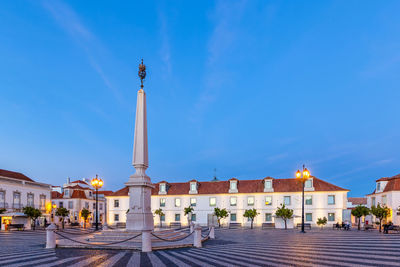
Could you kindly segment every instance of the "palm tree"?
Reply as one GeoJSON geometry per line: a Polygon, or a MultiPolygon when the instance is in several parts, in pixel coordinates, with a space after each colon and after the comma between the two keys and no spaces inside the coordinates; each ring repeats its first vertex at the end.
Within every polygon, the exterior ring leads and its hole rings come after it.
{"type": "Polygon", "coordinates": [[[194,210],[195,209],[191,206],[187,206],[189,207],[184,208],[184,215],[187,216],[188,216],[188,225],[190,225],[191,219],[191,217],[190,219],[192,213],[194,210]]]}
{"type": "Polygon", "coordinates": [[[84,219],[84,228],[86,228],[86,222],[88,218],[91,213],[88,209],[84,208],[81,210],[81,217],[85,218],[84,219]]]}
{"type": "Polygon", "coordinates": [[[166,216],[165,215],[160,207],[159,209],[155,210],[155,214],[159,216],[160,222],[160,228],[162,228],[162,216],[166,216]]]}

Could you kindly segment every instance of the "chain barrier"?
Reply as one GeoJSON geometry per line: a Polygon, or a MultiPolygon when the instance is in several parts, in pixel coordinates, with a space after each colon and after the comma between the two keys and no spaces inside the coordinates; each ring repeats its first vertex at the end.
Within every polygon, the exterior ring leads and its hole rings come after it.
{"type": "MultiPolygon", "coordinates": [[[[201,233],[202,238],[206,238],[209,237],[211,230],[211,228],[209,228],[208,231],[208,233],[204,235],[202,234],[201,233]]],[[[207,229],[204,230],[205,231],[207,231],[207,229]]],[[[203,232],[203,229],[202,231],[203,232]]]]}
{"type": "Polygon", "coordinates": [[[63,230],[59,230],[59,232],[60,232],[73,235],[86,235],[101,231],[101,229],[97,230],[91,231],[90,232],[86,231],[85,233],[85,231],[79,232],[74,232],[76,233],[72,232],[63,230]]]}
{"type": "Polygon", "coordinates": [[[101,246],[105,246],[117,244],[129,241],[141,235],[143,233],[139,233],[139,234],[124,240],[120,241],[113,242],[109,243],[89,243],[72,239],[66,236],[61,234],[58,232],[54,231],[54,233],[68,240],[78,243],[86,245],[101,246]]]}
{"type": "Polygon", "coordinates": [[[175,239],[165,239],[160,237],[156,235],[153,232],[150,234],[157,238],[163,241],[170,242],[175,242],[183,240],[190,236],[195,232],[193,230],[193,232],[181,238],[175,239]]]}

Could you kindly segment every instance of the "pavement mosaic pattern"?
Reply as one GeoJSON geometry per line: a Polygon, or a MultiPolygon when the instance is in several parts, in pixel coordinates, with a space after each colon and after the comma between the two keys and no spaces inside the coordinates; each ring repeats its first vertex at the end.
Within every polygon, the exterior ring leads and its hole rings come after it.
{"type": "Polygon", "coordinates": [[[45,249],[45,232],[22,231],[18,232],[0,232],[0,266],[152,266],[400,266],[400,235],[396,234],[383,235],[375,231],[366,232],[357,230],[347,231],[314,229],[303,235],[295,230],[281,230],[237,229],[233,230],[217,229],[216,234],[217,239],[205,242],[203,248],[186,248],[158,251],[147,253],[125,250],[73,249],[45,249]]]}

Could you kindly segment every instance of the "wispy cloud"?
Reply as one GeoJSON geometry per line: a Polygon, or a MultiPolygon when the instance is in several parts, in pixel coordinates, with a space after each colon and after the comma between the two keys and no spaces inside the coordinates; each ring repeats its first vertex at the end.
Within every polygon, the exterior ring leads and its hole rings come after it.
{"type": "Polygon", "coordinates": [[[351,174],[358,173],[363,171],[369,169],[384,165],[391,163],[395,160],[393,159],[381,159],[383,160],[378,160],[365,165],[360,166],[352,169],[352,170],[346,172],[340,173],[336,175],[333,175],[333,177],[337,178],[350,175],[351,174]]]}
{"type": "Polygon", "coordinates": [[[240,1],[236,2],[228,1],[218,1],[212,14],[211,17],[215,24],[207,45],[208,55],[206,61],[206,67],[207,69],[204,88],[201,92],[194,106],[194,113],[192,119],[193,121],[197,122],[202,119],[203,114],[212,103],[216,101],[220,89],[224,82],[229,79],[229,74],[221,68],[220,63],[224,62],[224,57],[230,49],[234,46],[235,42],[238,38],[238,32],[236,26],[240,24],[247,1],[240,1]]]}
{"type": "Polygon", "coordinates": [[[160,54],[161,59],[164,65],[163,76],[164,79],[167,79],[170,75],[171,77],[172,69],[171,58],[169,34],[168,31],[168,22],[165,13],[160,10],[159,10],[158,14],[160,26],[160,30],[159,32],[161,40],[161,47],[159,52],[160,54]]]}
{"type": "Polygon", "coordinates": [[[124,103],[123,97],[117,88],[111,83],[109,78],[104,71],[104,69],[97,58],[95,54],[96,51],[100,51],[104,52],[105,50],[100,41],[84,24],[76,12],[67,4],[59,0],[52,1],[42,1],[43,7],[49,12],[52,17],[68,34],[84,51],[92,68],[95,70],[104,83],[107,88],[111,91],[113,95],[120,103],[124,103]]]}

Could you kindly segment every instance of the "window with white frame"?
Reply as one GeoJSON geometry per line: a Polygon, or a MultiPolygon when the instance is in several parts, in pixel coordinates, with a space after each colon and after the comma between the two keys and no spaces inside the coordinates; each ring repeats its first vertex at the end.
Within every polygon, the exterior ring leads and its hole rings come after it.
{"type": "Polygon", "coordinates": [[[0,208],[5,208],[5,191],[1,190],[3,191],[0,191],[0,208]]]}
{"type": "Polygon", "coordinates": [[[328,213],[328,221],[333,222],[331,221],[335,221],[335,213],[328,213]]]}
{"type": "Polygon", "coordinates": [[[99,209],[102,210],[103,210],[103,203],[99,203],[99,209]]]}
{"type": "Polygon", "coordinates": [[[214,197],[210,197],[209,201],[209,205],[212,206],[216,206],[216,198],[214,197]]]}
{"type": "Polygon", "coordinates": [[[236,206],[237,204],[237,197],[230,197],[230,206],[236,206]]]}
{"type": "Polygon", "coordinates": [[[271,222],[272,220],[272,214],[270,213],[266,213],[265,216],[265,221],[267,222],[271,222]]]}
{"type": "Polygon", "coordinates": [[[119,220],[119,214],[114,214],[114,221],[118,222],[119,220]]]}
{"type": "Polygon", "coordinates": [[[89,197],[92,197],[92,191],[89,191],[89,197]]]}
{"type": "Polygon", "coordinates": [[[191,182],[190,185],[190,191],[197,191],[197,186],[195,182],[191,182]]]}
{"type": "Polygon", "coordinates": [[[305,181],[305,188],[312,188],[312,181],[313,180],[309,179],[305,181]]]}
{"type": "Polygon", "coordinates": [[[308,222],[312,221],[312,213],[306,213],[305,216],[306,221],[308,222]]]}
{"type": "Polygon", "coordinates": [[[235,180],[231,181],[230,182],[230,190],[237,190],[237,181],[235,180]]]}
{"type": "Polygon", "coordinates": [[[335,203],[335,195],[328,195],[328,205],[334,205],[335,203]]]}
{"type": "MultiPolygon", "coordinates": [[[[89,209],[89,202],[85,202],[85,208],[88,209],[89,209]]],[[[119,203],[119,202],[118,201],[118,203],[119,203]]]]}
{"type": "Polygon", "coordinates": [[[21,208],[21,193],[17,192],[13,192],[13,204],[14,208],[21,208]]]}
{"type": "Polygon", "coordinates": [[[385,205],[387,204],[387,197],[388,196],[384,195],[382,197],[382,204],[385,205]]]}
{"type": "Polygon", "coordinates": [[[190,206],[195,207],[197,203],[197,199],[195,198],[190,198],[190,206]]]}
{"type": "Polygon", "coordinates": [[[264,188],[267,189],[272,189],[272,180],[265,180],[264,188]]]}
{"type": "Polygon", "coordinates": [[[375,197],[371,197],[371,206],[376,206],[376,198],[375,197]]]}
{"type": "Polygon", "coordinates": [[[160,207],[165,207],[166,203],[166,199],[164,198],[160,198],[160,207]]]}
{"type": "Polygon", "coordinates": [[[289,196],[284,196],[284,204],[288,206],[291,205],[291,197],[289,196]]]}
{"type": "Polygon", "coordinates": [[[230,216],[230,221],[235,222],[237,219],[236,213],[231,213],[230,216]]]}
{"type": "Polygon", "coordinates": [[[254,196],[250,196],[247,198],[247,202],[248,206],[254,206],[254,201],[255,203],[254,196]]]}
{"type": "Polygon", "coordinates": [[[305,205],[312,205],[312,196],[310,195],[306,196],[305,197],[305,205]]]}
{"type": "Polygon", "coordinates": [[[63,208],[64,207],[63,202],[64,201],[60,201],[59,204],[59,208],[63,208]]]}
{"type": "Polygon", "coordinates": [[[73,201],[68,201],[68,209],[73,209],[73,201]]]}
{"type": "MultiPolygon", "coordinates": [[[[40,209],[45,209],[46,201],[46,195],[40,195],[40,209]]],[[[1,203],[1,199],[0,201],[1,203]]]]}
{"type": "Polygon", "coordinates": [[[270,206],[272,205],[272,196],[266,196],[265,199],[265,205],[270,206]]]}
{"type": "Polygon", "coordinates": [[[28,193],[27,196],[27,206],[32,207],[34,207],[34,194],[30,193],[28,193]]]}
{"type": "Polygon", "coordinates": [[[69,197],[69,189],[65,189],[64,191],[64,195],[67,197],[69,197]]]}
{"type": "Polygon", "coordinates": [[[120,200],[116,199],[114,201],[114,208],[118,208],[119,206],[119,201],[120,200]]]}
{"type": "Polygon", "coordinates": [[[377,191],[380,191],[381,189],[381,183],[379,182],[377,182],[377,191]]]}
{"type": "Polygon", "coordinates": [[[191,214],[191,221],[195,222],[196,220],[196,214],[191,214]]]}
{"type": "Polygon", "coordinates": [[[161,183],[159,186],[159,190],[161,193],[165,193],[166,191],[166,184],[165,183],[161,183]]]}
{"type": "Polygon", "coordinates": [[[180,219],[180,214],[178,213],[179,214],[175,214],[175,221],[178,222],[182,219],[180,219]]]}
{"type": "Polygon", "coordinates": [[[175,207],[180,207],[181,205],[181,199],[179,198],[175,198],[175,207]]]}

